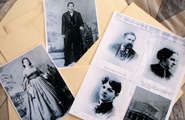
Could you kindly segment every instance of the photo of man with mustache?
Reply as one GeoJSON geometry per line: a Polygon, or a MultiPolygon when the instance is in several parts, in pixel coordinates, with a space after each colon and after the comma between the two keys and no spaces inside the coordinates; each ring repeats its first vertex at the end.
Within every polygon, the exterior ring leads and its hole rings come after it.
{"type": "Polygon", "coordinates": [[[138,55],[133,48],[134,44],[134,43],[136,40],[136,35],[132,32],[126,32],[125,34],[124,32],[123,38],[123,42],[121,43],[115,44],[112,46],[111,47],[112,51],[113,51],[117,52],[115,54],[115,58],[117,58],[124,61],[129,61],[137,58],[138,56],[138,55]]]}

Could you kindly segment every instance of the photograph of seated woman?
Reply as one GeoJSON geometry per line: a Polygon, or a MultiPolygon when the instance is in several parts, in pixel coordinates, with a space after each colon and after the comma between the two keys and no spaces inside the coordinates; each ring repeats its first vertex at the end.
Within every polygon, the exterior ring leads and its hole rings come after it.
{"type": "Polygon", "coordinates": [[[102,83],[99,93],[99,99],[98,103],[95,104],[93,110],[94,114],[99,114],[103,115],[105,114],[107,119],[109,117],[111,112],[113,112],[114,108],[113,104],[113,100],[118,96],[121,90],[121,82],[117,80],[109,78],[110,77],[106,77],[102,79],[102,83]]]}
{"type": "Polygon", "coordinates": [[[178,61],[178,53],[175,52],[167,48],[163,48],[157,52],[157,59],[160,61],[156,64],[152,64],[150,67],[152,72],[157,76],[164,79],[169,80],[172,76],[173,78],[173,73],[171,72],[174,68],[176,65],[178,61]]]}
{"type": "Polygon", "coordinates": [[[48,82],[46,81],[47,75],[47,73],[45,73],[45,74],[38,69],[39,68],[34,67],[28,58],[23,58],[22,60],[22,64],[24,68],[23,75],[23,90],[27,92],[28,100],[28,109],[27,107],[28,120],[55,120],[60,117],[62,117],[65,113],[66,111],[59,98],[58,97],[54,87],[48,82]]]}

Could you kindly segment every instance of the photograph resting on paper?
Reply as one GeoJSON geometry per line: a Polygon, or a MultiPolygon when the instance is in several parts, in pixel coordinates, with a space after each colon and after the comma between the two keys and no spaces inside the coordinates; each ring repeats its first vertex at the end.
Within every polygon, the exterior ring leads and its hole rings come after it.
{"type": "Polygon", "coordinates": [[[97,18],[95,0],[54,0],[56,1],[50,0],[44,0],[45,16],[46,35],[46,39],[47,49],[51,57],[58,68],[69,67],[74,65],[80,58],[93,44],[99,37],[98,25],[97,18]]]}
{"type": "Polygon", "coordinates": [[[144,120],[142,119],[151,120],[165,120],[166,116],[167,113],[171,102],[170,100],[163,97],[159,95],[153,93],[142,88],[138,87],[137,87],[134,93],[131,101],[125,116],[124,119],[125,120],[144,120]]]}
{"type": "Polygon", "coordinates": [[[68,114],[68,112],[73,102],[74,98],[71,93],[57,69],[43,46],[44,45],[39,45],[31,50],[15,59],[0,67],[0,81],[13,104],[18,114],[22,120],[37,120],[46,119],[55,120],[59,119],[68,114]]]}
{"type": "Polygon", "coordinates": [[[124,120],[122,119],[131,120],[143,119],[160,120],[167,120],[168,118],[177,94],[184,76],[185,46],[185,39],[170,33],[161,30],[136,20],[116,12],[115,11],[112,17],[96,52],[86,75],[70,111],[70,113],[83,119],[88,119],[103,120],[107,119],[114,120],[124,120]],[[120,94],[113,97],[115,98],[110,106],[112,106],[116,109],[114,114],[106,113],[106,109],[109,110],[108,108],[104,108],[105,111],[101,111],[102,100],[101,99],[101,85],[105,87],[107,86],[102,85],[102,80],[110,78],[115,77],[121,82],[121,86],[120,94]],[[134,108],[135,104],[141,107],[138,108],[134,108]],[[96,101],[92,101],[92,98],[97,98],[96,101]],[[93,96],[94,91],[98,96],[93,96]],[[162,82],[166,80],[164,85],[162,82]],[[95,86],[99,83],[98,87],[95,86]],[[140,84],[141,88],[138,87],[140,84]],[[143,111],[147,113],[142,113],[143,111]]]}

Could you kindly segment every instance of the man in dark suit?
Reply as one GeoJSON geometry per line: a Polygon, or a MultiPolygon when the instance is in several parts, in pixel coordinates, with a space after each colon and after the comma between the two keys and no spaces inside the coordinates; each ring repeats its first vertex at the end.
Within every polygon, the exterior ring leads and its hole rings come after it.
{"type": "Polygon", "coordinates": [[[65,62],[64,66],[68,66],[70,63],[78,61],[81,56],[82,56],[84,52],[83,51],[83,44],[81,36],[81,31],[83,31],[84,30],[83,25],[83,21],[80,13],[74,10],[74,3],[72,2],[67,3],[68,11],[63,14],[62,17],[62,35],[64,39],[64,54],[65,62]]]}
{"type": "Polygon", "coordinates": [[[133,48],[134,43],[136,39],[136,37],[134,33],[132,32],[126,32],[123,36],[123,42],[121,43],[115,44],[111,46],[111,50],[115,53],[115,57],[121,60],[126,60],[128,61],[133,60],[133,59],[138,57],[138,56],[134,49],[133,48]]]}

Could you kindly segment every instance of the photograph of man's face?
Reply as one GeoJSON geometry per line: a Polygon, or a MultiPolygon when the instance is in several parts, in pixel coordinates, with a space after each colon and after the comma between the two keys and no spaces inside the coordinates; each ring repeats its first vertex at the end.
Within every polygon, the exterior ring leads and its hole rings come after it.
{"type": "Polygon", "coordinates": [[[138,56],[137,52],[132,48],[134,48],[134,44],[136,40],[136,36],[134,32],[128,32],[130,31],[126,32],[122,35],[121,41],[120,39],[120,43],[115,43],[112,45],[111,43],[110,48],[112,52],[114,52],[115,55],[114,55],[116,59],[120,60],[121,61],[128,61],[126,62],[133,60],[137,58],[138,56]]]}
{"type": "Polygon", "coordinates": [[[127,34],[126,36],[126,33],[123,37],[123,44],[126,50],[127,49],[132,49],[134,45],[134,43],[136,39],[136,38],[135,34],[127,34]]]}
{"type": "Polygon", "coordinates": [[[71,12],[73,12],[74,8],[74,4],[70,2],[69,4],[68,2],[68,10],[71,12]]]}

